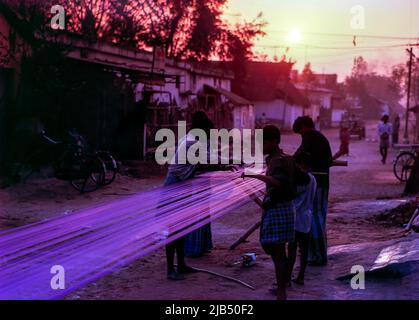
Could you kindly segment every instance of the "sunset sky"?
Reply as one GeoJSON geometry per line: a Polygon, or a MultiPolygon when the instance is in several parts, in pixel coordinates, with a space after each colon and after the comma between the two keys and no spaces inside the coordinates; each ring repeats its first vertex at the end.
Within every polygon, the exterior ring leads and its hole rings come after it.
{"type": "MultiPolygon", "coordinates": [[[[341,81],[350,72],[354,56],[363,55],[375,71],[382,73],[388,72],[393,64],[404,62],[407,58],[406,47],[396,46],[411,43],[418,43],[418,40],[411,40],[406,38],[419,38],[419,1],[411,0],[305,0],[230,0],[227,11],[226,19],[233,23],[245,20],[249,21],[256,17],[259,12],[263,12],[263,18],[268,24],[265,30],[268,35],[256,42],[255,53],[265,53],[272,57],[276,55],[280,57],[286,52],[286,47],[290,47],[287,56],[298,61],[296,68],[300,70],[306,61],[311,62],[315,72],[338,73],[341,81]],[[351,8],[360,4],[365,10],[365,28],[361,30],[354,30],[351,26],[352,17],[351,8]],[[357,47],[353,46],[353,35],[357,35],[357,47]],[[290,33],[292,33],[291,39],[297,42],[290,42],[290,33]],[[297,39],[300,32],[302,39],[297,39]]],[[[415,51],[419,55],[419,47],[415,51]]]]}

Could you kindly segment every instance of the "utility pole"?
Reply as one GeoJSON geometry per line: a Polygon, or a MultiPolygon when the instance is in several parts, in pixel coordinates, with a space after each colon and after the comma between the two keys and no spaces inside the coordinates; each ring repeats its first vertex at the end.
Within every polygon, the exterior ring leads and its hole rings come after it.
{"type": "Polygon", "coordinates": [[[412,48],[406,50],[409,54],[409,62],[408,81],[407,97],[406,114],[405,130],[404,135],[404,144],[409,144],[408,123],[409,125],[409,115],[411,90],[411,86],[412,68],[414,54],[413,53],[413,48],[411,47],[412,48]]]}

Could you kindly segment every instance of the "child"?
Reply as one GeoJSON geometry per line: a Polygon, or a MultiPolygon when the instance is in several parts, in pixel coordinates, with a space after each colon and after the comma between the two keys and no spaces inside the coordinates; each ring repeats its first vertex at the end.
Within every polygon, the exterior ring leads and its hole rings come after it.
{"type": "Polygon", "coordinates": [[[275,268],[277,283],[277,288],[276,292],[278,300],[286,300],[286,284],[288,275],[286,245],[288,243],[294,242],[294,223],[295,211],[293,201],[296,196],[296,188],[294,180],[295,167],[295,163],[292,157],[284,153],[279,147],[281,138],[279,129],[275,126],[270,125],[263,127],[263,153],[269,156],[266,158],[267,168],[266,175],[247,175],[243,174],[243,177],[258,179],[266,183],[266,194],[263,204],[264,211],[262,217],[260,233],[260,242],[265,252],[272,257],[275,268]]]}
{"type": "Polygon", "coordinates": [[[292,280],[297,284],[304,285],[304,276],[308,260],[309,240],[312,220],[313,204],[316,192],[317,185],[315,177],[308,172],[310,155],[301,151],[294,156],[296,162],[299,169],[296,175],[297,193],[297,197],[294,201],[296,211],[295,226],[295,241],[288,245],[288,259],[289,272],[288,279],[289,283],[291,280],[293,269],[296,260],[297,250],[297,246],[300,248],[300,266],[299,273],[296,279],[292,280]]]}
{"type": "Polygon", "coordinates": [[[346,127],[342,127],[340,131],[340,137],[341,143],[339,151],[333,156],[333,160],[336,160],[341,157],[347,155],[349,155],[349,150],[350,136],[349,129],[346,127]]]}

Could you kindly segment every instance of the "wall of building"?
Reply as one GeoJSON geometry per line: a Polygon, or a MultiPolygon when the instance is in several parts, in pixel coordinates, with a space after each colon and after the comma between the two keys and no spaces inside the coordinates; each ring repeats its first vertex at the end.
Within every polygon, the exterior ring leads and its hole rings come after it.
{"type": "MultiPolygon", "coordinates": [[[[174,101],[177,106],[183,109],[186,109],[190,100],[195,98],[196,94],[202,91],[205,85],[221,88],[228,91],[231,91],[231,84],[232,78],[222,77],[215,75],[210,75],[198,74],[192,70],[187,69],[174,66],[167,66],[165,72],[166,74],[179,77],[179,81],[177,84],[174,78],[170,83],[166,83],[162,86],[151,86],[154,90],[171,93],[170,94],[164,93],[155,95],[160,101],[170,103],[174,101]],[[188,92],[193,94],[191,95],[184,95],[188,92]],[[172,101],[169,100],[171,96],[172,101]]],[[[141,93],[144,88],[144,84],[141,83],[137,85],[136,91],[137,95],[137,100],[141,100],[141,93]]]]}
{"type": "Polygon", "coordinates": [[[235,128],[242,130],[243,129],[254,129],[255,127],[255,108],[252,104],[247,106],[240,106],[234,107],[233,111],[234,127],[235,128]]]}
{"type": "Polygon", "coordinates": [[[296,105],[285,104],[283,100],[278,100],[259,102],[254,102],[256,113],[256,119],[261,120],[263,117],[263,112],[267,120],[275,120],[271,122],[273,122],[278,125],[286,129],[291,129],[294,122],[298,117],[303,115],[303,107],[296,105]],[[283,111],[285,106],[285,112],[283,111]]]}
{"type": "Polygon", "coordinates": [[[314,120],[316,120],[320,115],[320,108],[322,108],[318,105],[316,105],[312,104],[309,108],[305,110],[305,115],[309,116],[314,120]]]}
{"type": "Polygon", "coordinates": [[[337,109],[335,107],[332,111],[332,115],[331,118],[332,124],[331,122],[332,127],[337,127],[339,126],[342,119],[342,117],[346,111],[347,110],[341,109],[337,109]]]}
{"type": "Polygon", "coordinates": [[[267,119],[272,119],[280,121],[282,121],[284,117],[284,101],[279,99],[275,99],[277,100],[267,101],[256,101],[254,102],[256,114],[256,119],[260,119],[263,118],[263,113],[267,119]]]}
{"type": "Polygon", "coordinates": [[[303,107],[296,105],[291,105],[287,107],[286,111],[286,115],[284,127],[286,129],[291,130],[295,121],[298,117],[303,116],[303,107]]]}
{"type": "Polygon", "coordinates": [[[142,106],[143,93],[144,89],[159,91],[152,95],[152,102],[166,103],[173,108],[169,111],[157,111],[153,121],[148,121],[144,132],[148,132],[144,138],[144,144],[145,152],[151,152],[154,148],[153,142],[155,133],[161,126],[168,127],[167,123],[176,133],[177,129],[176,125],[178,120],[185,120],[190,122],[191,116],[196,110],[204,110],[214,122],[217,128],[232,128],[235,117],[239,117],[243,113],[249,114],[252,118],[244,120],[240,119],[238,121],[244,124],[245,127],[254,128],[254,112],[245,108],[238,110],[228,107],[229,103],[222,95],[214,94],[207,96],[204,89],[205,85],[231,91],[231,82],[233,79],[232,75],[228,75],[209,69],[205,70],[203,66],[189,65],[186,63],[176,63],[169,60],[166,65],[165,73],[168,77],[164,84],[151,86],[140,83],[136,88],[136,99],[142,106]],[[195,70],[196,66],[200,70],[195,70]],[[167,114],[172,115],[167,118],[167,114]]]}
{"type": "Polygon", "coordinates": [[[308,95],[311,104],[326,108],[326,109],[330,109],[332,106],[332,94],[330,93],[313,92],[309,92],[308,95]]]}

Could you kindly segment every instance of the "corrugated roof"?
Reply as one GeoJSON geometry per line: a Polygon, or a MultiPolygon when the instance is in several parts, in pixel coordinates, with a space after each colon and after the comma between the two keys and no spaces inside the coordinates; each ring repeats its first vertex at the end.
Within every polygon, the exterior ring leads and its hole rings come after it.
{"type": "Polygon", "coordinates": [[[293,63],[283,61],[279,62],[268,62],[248,61],[244,67],[247,75],[244,79],[240,78],[235,78],[235,85],[236,89],[240,89],[240,94],[246,99],[253,102],[260,101],[270,101],[278,99],[285,99],[290,103],[307,107],[310,105],[309,101],[294,85],[289,79],[293,63]]]}
{"type": "Polygon", "coordinates": [[[205,84],[204,87],[207,90],[211,90],[217,92],[222,95],[226,97],[229,101],[236,105],[247,105],[252,104],[250,101],[240,96],[222,88],[218,87],[213,87],[209,85],[205,84]]]}
{"type": "Polygon", "coordinates": [[[337,91],[321,87],[314,86],[310,86],[310,85],[306,87],[305,84],[302,84],[300,83],[296,85],[297,88],[301,90],[306,90],[312,92],[325,93],[332,94],[336,94],[337,92],[337,91]]]}
{"type": "Polygon", "coordinates": [[[295,85],[289,81],[279,81],[277,85],[277,97],[284,99],[288,102],[290,102],[293,104],[302,106],[307,108],[311,105],[309,101],[295,85]]]}

